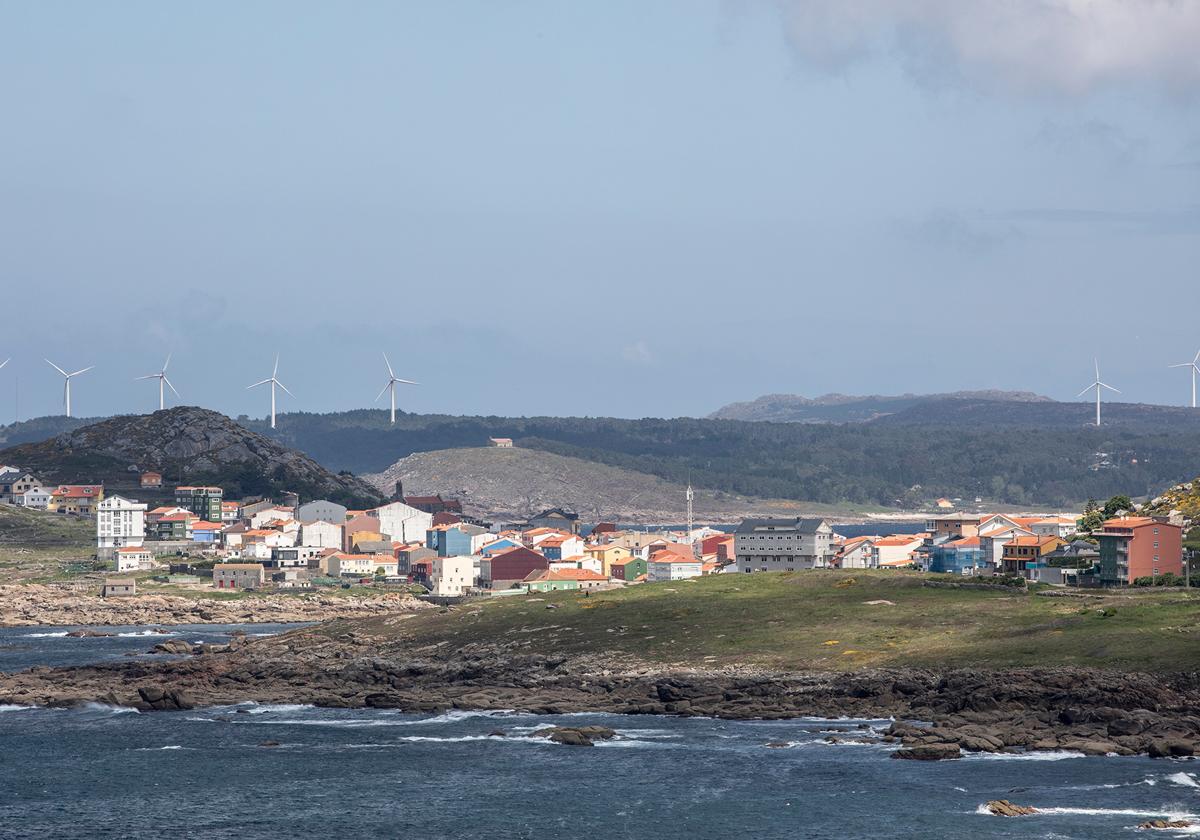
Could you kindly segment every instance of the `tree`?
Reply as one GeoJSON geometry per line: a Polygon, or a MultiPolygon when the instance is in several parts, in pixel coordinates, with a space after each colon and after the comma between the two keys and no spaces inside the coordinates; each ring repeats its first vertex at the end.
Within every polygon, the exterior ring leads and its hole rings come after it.
{"type": "Polygon", "coordinates": [[[1103,509],[1104,518],[1112,518],[1122,511],[1129,511],[1133,509],[1133,504],[1129,496],[1125,495],[1115,495],[1108,500],[1103,509]]]}
{"type": "Polygon", "coordinates": [[[1089,499],[1085,507],[1083,515],[1079,522],[1080,531],[1091,533],[1100,528],[1105,518],[1099,507],[1098,502],[1094,499],[1089,499]]]}

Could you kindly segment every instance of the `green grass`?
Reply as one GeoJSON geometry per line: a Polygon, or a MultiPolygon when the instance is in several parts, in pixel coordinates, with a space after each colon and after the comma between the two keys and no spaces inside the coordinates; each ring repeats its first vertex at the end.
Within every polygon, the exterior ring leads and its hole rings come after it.
{"type": "Polygon", "coordinates": [[[68,579],[90,570],[90,560],[95,552],[95,524],[88,519],[0,504],[0,583],[29,582],[45,582],[68,579]]]}
{"type": "Polygon", "coordinates": [[[611,653],[649,661],[697,666],[747,665],[783,669],[855,669],[884,666],[972,666],[995,667],[1067,665],[1169,671],[1200,668],[1200,596],[1177,590],[1104,593],[1100,599],[1050,598],[1027,593],[923,587],[921,574],[905,572],[817,572],[721,575],[690,582],[648,584],[589,596],[567,592],[468,603],[448,613],[424,613],[403,621],[388,618],[359,620],[354,628],[384,636],[382,642],[410,649],[436,644],[452,649],[494,641],[517,650],[549,654],[611,653]],[[890,600],[894,605],[865,603],[874,600],[890,600]]]}

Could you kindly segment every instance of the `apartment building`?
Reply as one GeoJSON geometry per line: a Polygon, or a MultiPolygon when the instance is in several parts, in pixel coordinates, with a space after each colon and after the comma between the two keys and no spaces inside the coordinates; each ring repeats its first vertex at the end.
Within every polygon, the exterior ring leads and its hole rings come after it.
{"type": "Polygon", "coordinates": [[[735,553],[739,572],[784,571],[829,567],[835,554],[832,527],[823,519],[794,517],[782,518],[747,519],[742,521],[735,533],[735,553]]]}

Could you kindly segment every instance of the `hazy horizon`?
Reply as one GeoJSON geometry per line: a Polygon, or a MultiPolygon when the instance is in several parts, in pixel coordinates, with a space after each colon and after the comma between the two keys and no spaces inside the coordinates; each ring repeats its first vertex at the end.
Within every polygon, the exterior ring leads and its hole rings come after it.
{"type": "Polygon", "coordinates": [[[270,397],[244,387],[267,376],[280,351],[281,412],[367,408],[386,381],[385,350],[398,376],[423,383],[397,391],[399,407],[428,414],[695,416],[766,394],[894,394],[1023,389],[1070,402],[1091,379],[1094,356],[1117,401],[1183,405],[1191,398],[1185,363],[1200,349],[1200,108],[1200,5],[1068,0],[979,1],[788,0],[578,4],[535,2],[439,4],[261,2],[189,7],[134,0],[117,5],[0,1],[0,99],[9,129],[0,135],[0,358],[0,422],[13,420],[18,382],[22,418],[61,414],[62,380],[43,357],[69,370],[97,365],[71,386],[76,416],[145,412],[157,406],[156,384],[133,379],[157,371],[168,353],[181,402],[262,418],[270,397]]]}

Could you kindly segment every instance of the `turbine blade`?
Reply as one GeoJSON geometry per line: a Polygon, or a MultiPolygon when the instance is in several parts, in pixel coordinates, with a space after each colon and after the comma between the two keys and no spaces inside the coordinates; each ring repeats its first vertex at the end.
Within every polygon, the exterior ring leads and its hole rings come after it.
{"type": "Polygon", "coordinates": [[[173,354],[169,353],[163,366],[161,370],[164,374],[169,365],[172,355],[173,354]]]}
{"type": "Polygon", "coordinates": [[[2,362],[0,362],[0,369],[1,369],[7,365],[11,359],[6,359],[2,362]]]}
{"type": "Polygon", "coordinates": [[[66,376],[68,375],[65,370],[64,370],[46,358],[45,361],[63,375],[66,376]]]}
{"type": "Polygon", "coordinates": [[[1200,364],[1200,352],[1199,350],[1194,359],[1193,361],[1193,365],[1200,364]]]}
{"type": "Polygon", "coordinates": [[[1095,366],[1096,380],[1099,381],[1100,376],[1099,378],[1098,358],[1094,359],[1095,366]]]}
{"type": "Polygon", "coordinates": [[[143,376],[135,377],[135,381],[142,380],[150,379],[159,377],[159,374],[152,374],[143,376]]]}
{"type": "Polygon", "coordinates": [[[276,385],[277,385],[286,393],[290,396],[294,396],[282,383],[277,380],[274,380],[276,385]]]}
{"type": "Polygon", "coordinates": [[[384,356],[386,366],[387,366],[390,378],[394,378],[394,373],[387,356],[386,353],[383,353],[383,358],[384,356]]]}
{"type": "Polygon", "coordinates": [[[272,379],[276,378],[278,370],[279,358],[279,354],[277,353],[274,365],[272,379]]]}
{"type": "Polygon", "coordinates": [[[420,383],[404,379],[394,378],[392,381],[405,384],[415,385],[419,385],[420,383]]]}
{"type": "Polygon", "coordinates": [[[1095,387],[1095,383],[1082,390],[1077,396],[1078,397],[1085,395],[1095,387]]]}
{"type": "Polygon", "coordinates": [[[1121,393],[1118,389],[1101,382],[1096,384],[1100,385],[1100,386],[1116,393],[1121,393]]]}
{"type": "Polygon", "coordinates": [[[273,380],[269,379],[264,380],[260,381],[246,387],[249,389],[270,383],[273,380]]]}
{"type": "Polygon", "coordinates": [[[379,393],[374,402],[378,402],[381,397],[385,394],[392,385],[392,381],[389,381],[379,393]]]}
{"type": "Polygon", "coordinates": [[[89,367],[76,371],[68,375],[71,377],[77,376],[88,371],[92,370],[96,366],[89,366],[89,367]]]}
{"type": "Polygon", "coordinates": [[[178,397],[180,396],[178,392],[168,378],[163,375],[162,379],[176,396],[178,397]]]}
{"type": "Polygon", "coordinates": [[[1174,364],[1167,366],[1170,368],[1191,367],[1195,366],[1195,363],[1181,363],[1179,364],[1174,364]]]}

